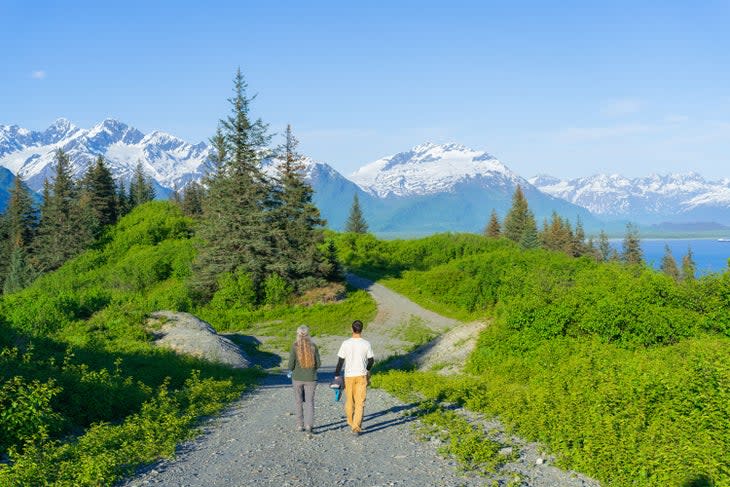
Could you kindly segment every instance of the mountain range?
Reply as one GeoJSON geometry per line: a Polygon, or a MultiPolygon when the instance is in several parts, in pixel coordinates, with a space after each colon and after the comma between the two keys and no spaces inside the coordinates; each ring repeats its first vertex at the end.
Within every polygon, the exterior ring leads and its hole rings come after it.
{"type": "MultiPolygon", "coordinates": [[[[573,222],[579,217],[587,231],[603,228],[610,222],[637,221],[647,225],[670,221],[675,223],[712,222],[730,226],[730,180],[708,182],[695,173],[630,179],[615,175],[563,180],[544,175],[526,179],[515,173],[491,154],[455,144],[437,145],[426,142],[409,150],[375,160],[346,178],[327,163],[305,159],[305,177],[315,189],[315,201],[331,229],[342,230],[348,215],[353,197],[356,193],[371,231],[386,235],[415,235],[446,231],[482,231],[493,208],[502,218],[511,205],[511,199],[517,185],[521,186],[539,224],[554,211],[573,222]]],[[[0,209],[4,208],[13,174],[19,174],[32,190],[39,191],[45,179],[54,174],[56,150],[62,149],[70,156],[74,176],[80,177],[99,154],[104,156],[115,177],[127,184],[138,162],[153,180],[159,197],[163,197],[204,175],[210,167],[210,149],[205,143],[191,144],[167,133],[156,131],[146,134],[118,120],[107,119],[89,129],[83,129],[62,118],[43,131],[33,131],[13,125],[0,125],[0,209]]],[[[276,171],[273,161],[264,162],[264,170],[270,174],[276,171]]]]}
{"type": "Polygon", "coordinates": [[[664,222],[676,225],[683,224],[687,227],[703,222],[710,226],[712,222],[730,226],[730,179],[726,178],[718,181],[708,181],[694,171],[683,174],[651,175],[647,177],[635,178],[627,178],[616,174],[608,175],[602,174],[569,180],[562,180],[549,176],[538,176],[530,178],[530,182],[541,191],[585,208],[598,217],[604,220],[631,220],[640,224],[653,225],[664,222]]]}

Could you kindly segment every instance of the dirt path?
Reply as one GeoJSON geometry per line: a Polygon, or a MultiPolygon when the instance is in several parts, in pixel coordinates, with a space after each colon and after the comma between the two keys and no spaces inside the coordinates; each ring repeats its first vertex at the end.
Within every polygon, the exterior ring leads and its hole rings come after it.
{"type": "MultiPolygon", "coordinates": [[[[334,396],[327,386],[332,376],[336,347],[345,336],[322,339],[324,369],[320,372],[315,404],[315,434],[311,437],[295,431],[292,390],[288,379],[278,371],[272,370],[261,386],[230,407],[221,416],[205,424],[203,435],[181,447],[176,458],[150,466],[122,486],[158,485],[165,486],[337,486],[490,486],[486,478],[460,472],[455,463],[440,456],[436,445],[417,439],[409,411],[414,410],[416,404],[403,404],[382,390],[369,389],[363,425],[365,432],[358,437],[351,436],[344,419],[342,402],[334,402],[334,396]]],[[[410,344],[394,339],[389,330],[416,317],[432,329],[441,331],[458,327],[459,323],[426,310],[382,286],[351,275],[350,282],[370,292],[378,304],[378,315],[372,323],[366,324],[364,336],[372,342],[377,358],[409,348],[410,344]]],[[[539,465],[542,472],[557,471],[562,476],[526,476],[522,484],[547,487],[592,485],[548,465],[539,465]]],[[[529,452],[524,455],[528,462],[533,461],[529,452]]],[[[506,485],[506,480],[500,479],[498,485],[506,485]]]]}

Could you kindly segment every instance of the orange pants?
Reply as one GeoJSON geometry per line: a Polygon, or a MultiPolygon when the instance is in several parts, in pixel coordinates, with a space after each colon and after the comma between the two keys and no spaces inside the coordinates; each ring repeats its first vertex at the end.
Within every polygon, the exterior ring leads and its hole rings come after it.
{"type": "Polygon", "coordinates": [[[364,411],[364,405],[366,397],[367,387],[367,376],[355,376],[353,377],[345,377],[345,411],[347,422],[353,431],[361,432],[361,428],[364,411]]]}

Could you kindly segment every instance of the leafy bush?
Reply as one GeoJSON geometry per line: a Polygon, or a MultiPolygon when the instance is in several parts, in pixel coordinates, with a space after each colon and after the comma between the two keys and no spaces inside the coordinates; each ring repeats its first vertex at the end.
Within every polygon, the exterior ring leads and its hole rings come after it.
{"type": "Polygon", "coordinates": [[[16,445],[41,441],[57,431],[63,418],[50,407],[51,400],[61,391],[53,379],[43,383],[37,380],[27,381],[19,376],[15,376],[0,384],[0,452],[16,445]]]}
{"type": "Polygon", "coordinates": [[[272,306],[284,304],[293,291],[292,287],[284,278],[274,272],[266,278],[264,282],[264,294],[265,298],[264,300],[265,304],[272,306]]]}
{"type": "Polygon", "coordinates": [[[257,301],[257,294],[255,286],[250,275],[241,270],[238,270],[234,273],[227,272],[220,275],[218,281],[218,289],[211,300],[210,305],[213,309],[224,311],[232,309],[250,311],[255,309],[257,301]]]}
{"type": "Polygon", "coordinates": [[[678,283],[647,268],[573,258],[543,250],[521,251],[508,245],[478,248],[467,247],[462,257],[429,248],[429,238],[411,243],[366,241],[364,247],[350,241],[342,251],[350,262],[427,307],[459,318],[494,317],[470,358],[466,374],[449,378],[418,372],[393,372],[375,375],[373,383],[412,400],[428,399],[459,403],[472,410],[499,417],[520,436],[546,444],[564,466],[584,472],[608,485],[627,486],[693,485],[700,480],[707,485],[730,485],[730,423],[726,420],[730,412],[730,341],[727,337],[730,320],[730,273],[705,276],[698,280],[678,283]]]}

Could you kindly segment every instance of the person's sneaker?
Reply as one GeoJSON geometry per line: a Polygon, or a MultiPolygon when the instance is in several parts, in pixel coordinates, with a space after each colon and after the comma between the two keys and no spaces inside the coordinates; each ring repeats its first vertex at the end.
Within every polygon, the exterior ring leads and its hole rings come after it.
{"type": "Polygon", "coordinates": [[[313,437],[313,428],[311,427],[305,427],[304,430],[306,434],[309,438],[313,437]]]}
{"type": "Polygon", "coordinates": [[[297,431],[302,432],[300,431],[304,431],[304,429],[302,425],[297,425],[296,430],[297,431]]]}
{"type": "Polygon", "coordinates": [[[352,430],[352,435],[356,437],[360,435],[361,432],[357,430],[352,430]]]}

